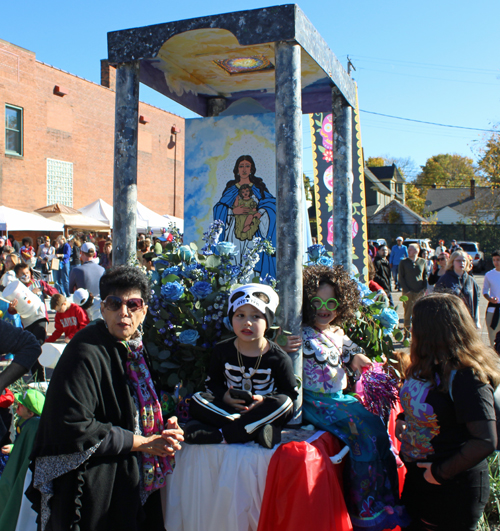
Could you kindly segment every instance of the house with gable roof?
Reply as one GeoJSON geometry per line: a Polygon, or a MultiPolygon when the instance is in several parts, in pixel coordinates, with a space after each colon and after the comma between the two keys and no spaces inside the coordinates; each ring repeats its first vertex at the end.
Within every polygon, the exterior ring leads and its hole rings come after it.
{"type": "Polygon", "coordinates": [[[477,187],[472,179],[470,187],[452,188],[437,188],[433,187],[428,190],[426,197],[424,214],[430,214],[433,221],[442,224],[451,224],[455,223],[468,224],[472,224],[480,222],[493,223],[498,223],[500,216],[500,189],[491,187],[477,187]]]}

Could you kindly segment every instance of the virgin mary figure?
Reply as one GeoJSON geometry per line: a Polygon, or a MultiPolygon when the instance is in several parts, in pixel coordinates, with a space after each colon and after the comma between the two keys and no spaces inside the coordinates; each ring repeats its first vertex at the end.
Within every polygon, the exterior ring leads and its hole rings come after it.
{"type": "MultiPolygon", "coordinates": [[[[251,208],[239,203],[245,203],[239,200],[239,188],[245,184],[251,186],[252,196],[257,204],[257,211],[253,216],[258,219],[258,229],[255,234],[256,237],[270,240],[273,246],[276,247],[276,199],[268,190],[262,178],[255,176],[256,170],[253,158],[248,155],[238,157],[233,170],[235,179],[228,181],[220,199],[213,209],[213,220],[221,220],[225,225],[219,241],[229,241],[234,243],[239,253],[236,259],[241,260],[242,256],[252,244],[250,240],[237,238],[240,233],[236,228],[236,216],[248,215],[252,213],[251,208]]],[[[275,257],[261,252],[261,257],[254,270],[263,277],[268,274],[276,278],[276,262],[275,257]]]]}

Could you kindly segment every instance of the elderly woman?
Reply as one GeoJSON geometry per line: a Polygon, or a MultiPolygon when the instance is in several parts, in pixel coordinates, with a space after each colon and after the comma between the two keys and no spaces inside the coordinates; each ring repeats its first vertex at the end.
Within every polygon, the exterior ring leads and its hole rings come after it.
{"type": "Polygon", "coordinates": [[[112,529],[157,531],[164,529],[159,490],[165,485],[166,477],[172,470],[173,456],[183,438],[175,416],[164,424],[158,399],[148,365],[140,330],[147,311],[150,289],[147,277],[138,269],[126,265],[109,269],[100,280],[102,320],[80,331],[69,343],[54,370],[32,455],[34,474],[29,496],[40,516],[42,531],[66,530],[77,528],[82,531],[107,531],[112,529]]]}
{"type": "Polygon", "coordinates": [[[451,292],[460,297],[465,303],[469,310],[477,328],[480,328],[479,306],[480,290],[475,280],[469,273],[472,268],[472,263],[468,254],[461,249],[452,253],[447,262],[445,274],[441,276],[436,285],[435,291],[444,291],[451,292]]]}

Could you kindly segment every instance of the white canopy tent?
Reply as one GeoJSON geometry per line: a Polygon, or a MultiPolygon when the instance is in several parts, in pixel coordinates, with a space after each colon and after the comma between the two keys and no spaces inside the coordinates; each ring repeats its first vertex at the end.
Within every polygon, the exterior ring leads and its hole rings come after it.
{"type": "MultiPolygon", "coordinates": [[[[148,227],[152,229],[154,233],[160,234],[162,228],[166,228],[169,223],[174,223],[179,230],[183,233],[184,223],[182,219],[171,216],[162,216],[137,201],[137,216],[136,220],[137,228],[137,232],[144,232],[148,227]]],[[[100,221],[112,228],[113,220],[113,207],[100,198],[92,203],[78,210],[86,216],[100,221]]]]}
{"type": "Polygon", "coordinates": [[[16,231],[29,231],[52,232],[63,232],[64,225],[62,223],[47,219],[40,215],[17,210],[3,206],[0,206],[0,230],[7,232],[5,233],[16,231]]]}

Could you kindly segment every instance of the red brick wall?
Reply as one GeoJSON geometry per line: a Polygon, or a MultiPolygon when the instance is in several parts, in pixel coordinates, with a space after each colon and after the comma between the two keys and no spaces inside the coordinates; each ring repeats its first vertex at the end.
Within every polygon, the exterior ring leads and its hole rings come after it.
{"type": "MultiPolygon", "coordinates": [[[[0,40],[0,118],[2,126],[0,137],[0,204],[25,211],[32,211],[47,204],[46,175],[46,159],[50,158],[73,163],[73,207],[78,209],[100,198],[112,205],[113,189],[114,116],[115,93],[109,89],[36,61],[35,53],[0,40]],[[5,103],[24,108],[24,149],[23,158],[5,155],[5,103]],[[54,94],[54,85],[62,86],[68,94],[62,97],[54,94]]],[[[138,180],[138,200],[158,213],[183,217],[184,173],[184,119],[140,102],[139,113],[147,118],[148,124],[139,124],[138,180]],[[177,136],[177,150],[171,130],[174,124],[182,131],[177,136]],[[176,150],[176,192],[174,214],[174,154],[176,150]]],[[[115,76],[110,72],[111,83],[115,76]]]]}

